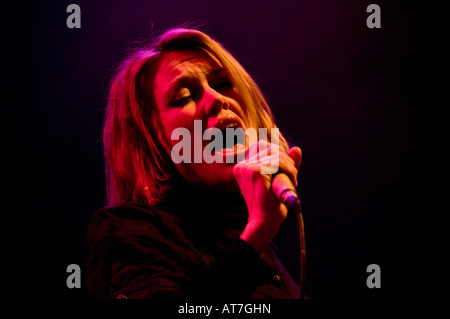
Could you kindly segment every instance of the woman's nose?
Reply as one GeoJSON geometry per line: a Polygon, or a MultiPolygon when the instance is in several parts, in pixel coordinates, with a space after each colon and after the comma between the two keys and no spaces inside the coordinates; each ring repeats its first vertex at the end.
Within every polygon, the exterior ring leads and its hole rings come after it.
{"type": "Polygon", "coordinates": [[[214,116],[218,114],[223,108],[227,109],[227,103],[224,96],[222,95],[218,92],[213,89],[209,88],[211,89],[205,90],[204,97],[204,109],[205,115],[209,116],[214,116]]]}

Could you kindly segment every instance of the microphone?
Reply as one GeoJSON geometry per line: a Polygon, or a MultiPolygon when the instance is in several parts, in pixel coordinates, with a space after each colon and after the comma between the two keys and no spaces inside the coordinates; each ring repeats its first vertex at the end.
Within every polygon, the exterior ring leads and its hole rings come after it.
{"type": "Polygon", "coordinates": [[[306,261],[305,239],[304,232],[304,227],[303,218],[301,210],[301,202],[293,185],[291,181],[287,175],[281,172],[274,175],[273,174],[271,187],[274,194],[280,202],[284,204],[288,208],[288,212],[292,212],[296,214],[298,220],[299,230],[300,265],[299,282],[300,298],[303,299],[304,298],[303,287],[305,277],[306,261]]]}
{"type": "Polygon", "coordinates": [[[283,173],[278,173],[273,176],[271,185],[272,191],[278,200],[285,205],[289,209],[287,210],[296,213],[301,213],[301,202],[295,189],[291,181],[287,175],[283,173]]]}

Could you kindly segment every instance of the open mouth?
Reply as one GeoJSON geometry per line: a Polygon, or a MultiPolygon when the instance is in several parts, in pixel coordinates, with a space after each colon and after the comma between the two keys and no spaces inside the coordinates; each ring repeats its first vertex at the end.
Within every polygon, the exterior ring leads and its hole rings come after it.
{"type": "Polygon", "coordinates": [[[245,156],[245,153],[248,147],[247,142],[246,133],[241,122],[239,118],[232,116],[228,116],[217,121],[214,127],[220,130],[220,134],[215,138],[218,138],[217,143],[218,146],[215,150],[214,154],[223,158],[225,162],[230,163],[236,163],[243,160],[245,156]]]}
{"type": "Polygon", "coordinates": [[[245,155],[246,149],[246,139],[245,132],[243,128],[239,126],[231,126],[221,130],[222,136],[222,148],[217,150],[216,152],[219,156],[222,155],[227,163],[235,163],[243,160],[245,155]]]}

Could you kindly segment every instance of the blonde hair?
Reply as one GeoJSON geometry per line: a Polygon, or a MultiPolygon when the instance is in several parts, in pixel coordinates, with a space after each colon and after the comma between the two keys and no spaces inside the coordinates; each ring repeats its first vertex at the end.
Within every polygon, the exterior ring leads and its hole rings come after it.
{"type": "MultiPolygon", "coordinates": [[[[157,70],[157,65],[164,54],[172,51],[199,50],[215,57],[222,65],[228,74],[232,83],[241,94],[247,116],[257,128],[276,128],[272,113],[260,89],[250,76],[234,57],[219,43],[204,33],[195,29],[175,28],[165,32],[151,44],[138,49],[121,63],[112,79],[103,131],[104,151],[106,168],[107,186],[107,205],[114,205],[128,201],[133,201],[148,205],[153,205],[166,199],[172,187],[175,167],[161,146],[153,127],[152,122],[157,108],[149,90],[142,85],[144,78],[152,77],[157,70]]],[[[280,132],[280,146],[288,149],[288,144],[280,132]]],[[[270,139],[270,129],[267,135],[270,139]]]]}

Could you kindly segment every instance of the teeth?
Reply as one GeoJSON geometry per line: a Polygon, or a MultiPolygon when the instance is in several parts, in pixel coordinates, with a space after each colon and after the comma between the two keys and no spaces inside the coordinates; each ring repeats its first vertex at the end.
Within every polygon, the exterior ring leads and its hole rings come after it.
{"type": "Polygon", "coordinates": [[[229,124],[223,129],[232,128],[233,128],[237,127],[237,124],[229,124]]]}
{"type": "Polygon", "coordinates": [[[241,144],[237,144],[236,143],[235,148],[237,151],[241,151],[245,150],[245,145],[241,144]]]}

